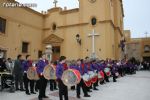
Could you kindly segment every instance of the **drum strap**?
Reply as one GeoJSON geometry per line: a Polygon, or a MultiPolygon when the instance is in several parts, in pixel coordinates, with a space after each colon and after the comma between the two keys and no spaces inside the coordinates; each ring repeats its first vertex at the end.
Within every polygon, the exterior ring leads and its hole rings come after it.
{"type": "Polygon", "coordinates": [[[82,72],[83,74],[84,72],[84,64],[81,64],[82,72]]]}
{"type": "Polygon", "coordinates": [[[90,70],[90,63],[86,64],[88,65],[88,70],[90,70]]]}
{"type": "Polygon", "coordinates": [[[67,64],[65,62],[63,65],[63,69],[66,70],[68,69],[67,64]]]}

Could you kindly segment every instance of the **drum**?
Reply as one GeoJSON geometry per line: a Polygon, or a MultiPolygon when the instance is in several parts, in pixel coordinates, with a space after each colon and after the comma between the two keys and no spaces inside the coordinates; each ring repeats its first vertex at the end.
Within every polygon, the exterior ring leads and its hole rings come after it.
{"type": "Polygon", "coordinates": [[[64,72],[62,76],[62,80],[65,85],[68,86],[68,87],[73,86],[77,84],[81,81],[81,76],[79,71],[74,69],[69,69],[65,71],[64,72]]]}
{"type": "Polygon", "coordinates": [[[52,65],[47,65],[44,69],[43,73],[44,77],[48,80],[52,79],[56,79],[56,72],[52,65]]]}
{"type": "Polygon", "coordinates": [[[104,79],[104,75],[103,71],[100,71],[98,74],[98,80],[103,80],[104,79]]]}
{"type": "Polygon", "coordinates": [[[28,72],[27,70],[27,75],[28,79],[33,80],[39,80],[39,76],[38,75],[35,67],[29,67],[28,72]]]}
{"type": "Polygon", "coordinates": [[[104,71],[108,77],[109,76],[111,75],[110,68],[105,68],[104,71]]]}
{"type": "Polygon", "coordinates": [[[97,81],[98,77],[96,72],[90,71],[89,72],[90,78],[92,83],[95,83],[97,81]]]}
{"type": "Polygon", "coordinates": [[[90,87],[92,83],[91,84],[91,79],[89,73],[88,75],[87,73],[82,76],[84,82],[87,87],[90,87]]]}
{"type": "Polygon", "coordinates": [[[117,73],[116,71],[115,76],[117,76],[118,78],[119,74],[118,71],[117,73]]]}

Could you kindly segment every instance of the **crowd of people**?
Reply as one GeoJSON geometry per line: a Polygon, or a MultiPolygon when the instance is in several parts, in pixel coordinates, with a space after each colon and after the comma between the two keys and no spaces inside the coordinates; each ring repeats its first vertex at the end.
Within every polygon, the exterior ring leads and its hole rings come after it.
{"type": "MultiPolygon", "coordinates": [[[[113,60],[109,59],[103,60],[95,59],[91,59],[88,57],[84,58],[86,59],[69,60],[71,61],[67,60],[65,56],[61,56],[58,60],[59,61],[49,62],[46,58],[46,54],[43,54],[39,60],[35,63],[33,63],[33,62],[30,55],[26,55],[25,59],[23,59],[22,55],[18,55],[17,58],[14,62],[14,64],[10,57],[6,60],[4,59],[0,59],[0,72],[4,72],[6,71],[12,74],[8,75],[4,75],[1,79],[3,85],[4,83],[4,87],[8,88],[10,86],[5,83],[5,80],[8,78],[15,82],[14,83],[15,91],[24,91],[28,95],[35,94],[39,91],[38,96],[39,100],[41,100],[44,98],[48,98],[48,96],[46,96],[46,90],[48,81],[50,84],[50,91],[59,90],[59,96],[60,100],[68,100],[68,87],[63,83],[62,78],[63,73],[65,70],[72,69],[78,70],[80,72],[81,78],[80,82],[74,86],[71,87],[72,90],[76,90],[76,94],[77,98],[81,98],[81,92],[80,88],[82,88],[84,96],[85,97],[90,97],[89,92],[93,92],[98,90],[97,86],[105,84],[108,82],[110,82],[109,78],[113,76],[113,82],[117,82],[117,78],[125,76],[127,74],[135,74],[138,69],[140,64],[138,64],[135,60],[131,59],[131,60],[124,59],[120,61],[121,60],[113,60]],[[91,71],[98,74],[102,73],[100,74],[104,77],[102,79],[98,79],[98,76],[95,82],[91,83],[91,86],[87,85],[85,81],[82,76],[86,75],[84,74],[89,74],[91,71]],[[43,73],[44,69],[47,65],[52,65],[56,72],[56,79],[52,79],[48,80],[44,77],[43,73]],[[27,77],[27,72],[30,67],[31,67],[36,70],[39,77],[39,80],[32,80],[27,77]],[[110,69],[110,74],[108,75],[106,71],[105,72],[106,67],[110,69]]],[[[150,69],[149,67],[149,63],[143,62],[143,69],[150,69]]]]}

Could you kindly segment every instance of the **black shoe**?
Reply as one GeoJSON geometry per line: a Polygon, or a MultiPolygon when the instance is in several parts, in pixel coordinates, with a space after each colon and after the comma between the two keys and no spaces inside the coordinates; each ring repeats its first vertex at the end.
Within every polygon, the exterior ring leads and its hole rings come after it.
{"type": "Polygon", "coordinates": [[[16,91],[21,90],[18,88],[16,88],[16,91]]]}
{"type": "Polygon", "coordinates": [[[95,90],[99,90],[96,88],[92,89],[95,90]]]}
{"type": "Polygon", "coordinates": [[[35,92],[31,92],[31,94],[37,94],[35,92]]]}
{"type": "Polygon", "coordinates": [[[30,95],[30,93],[25,93],[28,95],[30,95]]]}
{"type": "Polygon", "coordinates": [[[55,91],[52,89],[50,89],[50,91],[55,91]]]}
{"type": "Polygon", "coordinates": [[[106,82],[110,82],[108,79],[106,82]]]}
{"type": "Polygon", "coordinates": [[[20,89],[20,91],[26,91],[24,89],[20,89]]]}
{"type": "Polygon", "coordinates": [[[88,92],[93,92],[90,90],[88,90],[88,92]]]}
{"type": "Polygon", "coordinates": [[[84,97],[92,97],[89,95],[84,95],[84,97]]]}
{"type": "Polygon", "coordinates": [[[42,98],[38,98],[40,100],[44,100],[42,98]]]}
{"type": "Polygon", "coordinates": [[[56,90],[58,90],[58,88],[53,89],[56,90]]]}
{"type": "Polygon", "coordinates": [[[80,95],[77,95],[77,98],[81,98],[80,95]]]}
{"type": "Polygon", "coordinates": [[[43,98],[50,98],[48,96],[44,96],[43,98]]]}
{"type": "Polygon", "coordinates": [[[38,89],[35,89],[35,92],[38,92],[38,89]]]}

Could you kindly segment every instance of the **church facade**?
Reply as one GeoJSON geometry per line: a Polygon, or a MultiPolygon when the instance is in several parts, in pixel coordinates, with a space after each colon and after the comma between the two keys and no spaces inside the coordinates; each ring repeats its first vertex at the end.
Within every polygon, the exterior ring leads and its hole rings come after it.
{"type": "MultiPolygon", "coordinates": [[[[50,9],[45,13],[39,13],[29,8],[8,8],[2,7],[0,10],[0,16],[1,20],[5,23],[5,31],[0,33],[0,44],[1,52],[4,51],[7,57],[15,58],[17,54],[21,54],[25,55],[27,54],[31,54],[32,58],[36,60],[41,53],[45,51],[45,47],[48,45],[52,45],[53,51],[53,55],[52,53],[53,60],[57,59],[61,55],[65,55],[69,59],[85,58],[87,56],[91,56],[92,52],[94,52],[98,58],[103,59],[109,58],[116,59],[120,59],[122,52],[120,46],[120,41],[124,35],[123,20],[124,15],[123,8],[122,0],[79,0],[79,8],[71,9],[67,10],[67,8],[53,7],[55,8],[50,9]],[[93,37],[90,35],[95,34],[93,37]]],[[[11,2],[8,0],[1,0],[0,3],[7,2],[11,2]]],[[[3,25],[0,25],[4,27],[4,23],[3,25]]]]}

